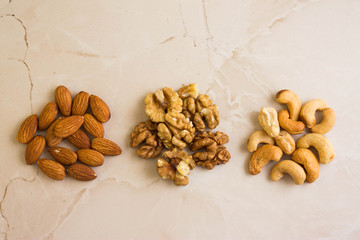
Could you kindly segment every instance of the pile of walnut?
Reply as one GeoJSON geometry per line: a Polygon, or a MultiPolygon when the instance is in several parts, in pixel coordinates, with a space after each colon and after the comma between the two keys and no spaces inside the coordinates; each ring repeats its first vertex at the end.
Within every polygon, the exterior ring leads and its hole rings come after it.
{"type": "Polygon", "coordinates": [[[97,178],[96,174],[92,168],[103,164],[104,160],[104,155],[117,155],[121,154],[121,148],[115,143],[110,140],[104,138],[104,128],[102,123],[107,122],[110,118],[110,111],[106,103],[101,99],[94,95],[90,95],[83,91],[79,92],[73,100],[69,90],[64,86],[60,86],[56,88],[54,96],[55,102],[48,103],[43,109],[39,117],[34,114],[25,119],[21,125],[17,135],[17,142],[27,144],[25,155],[26,164],[31,165],[37,162],[38,166],[43,173],[49,177],[56,180],[62,180],[66,177],[66,173],[77,180],[84,181],[89,181],[97,178]],[[79,149],[75,152],[65,147],[57,147],[63,139],[67,140],[73,145],[79,149]],[[48,146],[48,152],[56,160],[40,158],[46,146],[48,146]],[[46,130],[46,137],[39,135],[35,136],[37,130],[46,130]],[[81,162],[77,164],[77,159],[81,162]],[[87,111],[91,109],[91,113],[87,111]]]}
{"type": "Polygon", "coordinates": [[[207,95],[199,94],[196,88],[196,84],[191,84],[181,88],[176,92],[170,88],[166,87],[153,93],[149,93],[145,98],[145,112],[149,118],[146,122],[142,122],[137,125],[130,136],[130,146],[134,148],[140,146],[136,152],[138,156],[146,159],[158,157],[164,148],[168,149],[157,162],[157,169],[160,176],[164,179],[170,179],[177,185],[187,185],[189,181],[187,176],[196,164],[209,169],[213,169],[215,165],[224,164],[230,160],[230,154],[223,145],[229,141],[229,137],[225,134],[221,132],[212,133],[211,131],[205,131],[206,125],[210,129],[215,129],[219,122],[219,115],[218,108],[207,95]],[[182,150],[188,146],[191,151],[203,150],[205,151],[196,152],[191,155],[182,150]]]}
{"type": "Polygon", "coordinates": [[[320,163],[325,164],[329,163],[335,158],[335,153],[332,145],[328,139],[323,135],[331,130],[335,124],[336,118],[334,110],[328,107],[328,104],[322,100],[318,99],[311,100],[303,105],[299,97],[293,92],[289,90],[280,90],[276,96],[276,102],[287,105],[288,109],[281,110],[278,115],[276,109],[269,107],[263,107],[258,116],[258,120],[264,131],[256,131],[249,137],[247,145],[248,151],[253,152],[250,158],[248,166],[249,172],[254,175],[259,174],[261,170],[270,160],[279,161],[284,153],[290,155],[292,154],[291,160],[284,160],[276,164],[271,171],[271,180],[278,181],[287,173],[292,177],[295,184],[300,185],[306,180],[308,183],[312,183],[318,178],[320,169],[320,163]],[[301,137],[296,144],[291,134],[300,134],[304,132],[306,126],[313,133],[308,133],[301,137]],[[323,118],[320,123],[316,123],[315,111],[321,111],[323,118]],[[315,147],[319,156],[319,160],[308,147],[315,147]],[[258,148],[259,143],[266,144],[258,148]]]}

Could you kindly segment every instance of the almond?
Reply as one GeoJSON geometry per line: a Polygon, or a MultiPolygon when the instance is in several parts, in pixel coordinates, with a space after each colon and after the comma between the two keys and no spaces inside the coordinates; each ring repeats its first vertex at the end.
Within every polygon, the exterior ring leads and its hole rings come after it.
{"type": "Polygon", "coordinates": [[[47,129],[56,118],[56,117],[58,113],[58,108],[56,103],[54,102],[50,102],[44,107],[40,115],[39,116],[38,129],[41,130],[47,129]]]}
{"type": "Polygon", "coordinates": [[[65,167],[61,164],[53,160],[47,159],[39,159],[38,161],[38,165],[40,169],[44,174],[53,179],[58,180],[63,180],[65,177],[66,176],[65,167]]]}
{"type": "Polygon", "coordinates": [[[60,120],[54,127],[54,132],[55,136],[64,138],[69,136],[78,130],[82,125],[84,121],[84,117],[79,115],[76,115],[72,116],[66,117],[60,120]]]}
{"type": "Polygon", "coordinates": [[[104,157],[102,154],[95,150],[89,149],[79,149],[76,153],[78,156],[80,162],[81,160],[81,162],[91,166],[100,166],[102,165],[104,161],[104,157]]]}
{"type": "Polygon", "coordinates": [[[61,118],[56,119],[50,126],[47,130],[46,135],[46,140],[47,146],[51,147],[55,147],[56,146],[61,142],[62,138],[55,136],[54,131],[54,126],[64,117],[59,117],[61,118]]]}
{"type": "Polygon", "coordinates": [[[64,86],[58,86],[55,90],[55,101],[57,104],[61,112],[64,116],[69,116],[71,112],[71,109],[72,99],[70,91],[64,86]]]}
{"type": "Polygon", "coordinates": [[[115,143],[110,140],[103,138],[94,138],[91,143],[91,148],[96,150],[104,155],[112,155],[110,156],[120,155],[122,152],[121,148],[115,143]]]}
{"type": "Polygon", "coordinates": [[[84,115],[84,122],[83,126],[87,132],[96,138],[103,138],[104,136],[104,128],[102,124],[102,123],[95,119],[92,115],[87,113],[87,114],[84,115]]]}
{"type": "Polygon", "coordinates": [[[95,118],[99,121],[103,123],[108,121],[110,118],[110,112],[109,108],[105,102],[100,98],[94,95],[91,95],[90,98],[90,106],[93,114],[95,118]]]}
{"type": "Polygon", "coordinates": [[[61,147],[53,147],[48,149],[49,154],[62,164],[66,165],[70,165],[75,163],[77,159],[77,154],[71,150],[67,148],[61,147]]]}
{"type": "Polygon", "coordinates": [[[87,111],[89,103],[89,95],[87,92],[81,91],[75,97],[73,101],[72,110],[72,115],[82,115],[87,111]]]}
{"type": "Polygon", "coordinates": [[[97,177],[95,172],[89,167],[85,165],[81,164],[75,164],[70,166],[69,166],[67,170],[67,173],[74,178],[81,181],[90,181],[96,178],[97,177]]]}
{"type": "Polygon", "coordinates": [[[86,133],[80,129],[77,130],[77,131],[68,137],[67,138],[68,141],[75,146],[80,149],[86,149],[90,148],[90,140],[86,133]]]}
{"type": "Polygon", "coordinates": [[[29,142],[34,136],[37,129],[37,122],[38,122],[36,113],[26,118],[22,124],[21,125],[17,134],[17,141],[24,144],[29,142]]]}
{"type": "Polygon", "coordinates": [[[35,163],[37,161],[44,150],[46,144],[45,143],[45,138],[42,136],[35,136],[28,144],[25,151],[25,156],[26,164],[31,165],[35,163]]]}

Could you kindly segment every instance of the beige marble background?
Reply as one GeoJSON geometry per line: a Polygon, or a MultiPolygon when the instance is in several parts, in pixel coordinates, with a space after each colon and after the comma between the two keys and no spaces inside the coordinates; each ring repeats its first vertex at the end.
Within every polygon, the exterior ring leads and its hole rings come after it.
{"type": "Polygon", "coordinates": [[[356,0],[240,0],[153,0],[63,1],[45,0],[0,0],[0,151],[0,239],[276,239],[360,239],[360,168],[359,141],[360,19],[360,1],[356,0]],[[176,187],[170,182],[161,180],[156,172],[156,160],[140,160],[129,146],[128,136],[137,123],[146,119],[143,109],[143,98],[149,92],[165,86],[177,89],[184,83],[198,82],[199,91],[209,94],[220,107],[221,123],[217,128],[230,134],[228,148],[232,155],[230,162],[211,171],[197,168],[191,173],[188,187],[176,187]],[[65,85],[74,93],[84,90],[102,97],[112,110],[112,118],[105,126],[106,136],[122,146],[123,154],[116,157],[107,157],[104,165],[96,170],[98,177],[95,181],[83,183],[67,178],[59,183],[48,178],[34,166],[26,166],[24,159],[25,145],[16,143],[15,136],[21,121],[32,113],[39,113],[46,103],[53,100],[53,91],[60,83],[65,85]],[[275,92],[285,88],[295,90],[304,102],[314,98],[324,99],[336,110],[338,119],[335,128],[326,135],[334,145],[337,155],[332,163],[321,166],[320,178],[314,183],[295,186],[289,176],[276,183],[270,180],[271,163],[257,176],[249,175],[246,168],[249,155],[244,146],[251,132],[260,128],[256,120],[257,113],[262,106],[273,106],[279,110],[283,107],[274,101],[275,92]]]}

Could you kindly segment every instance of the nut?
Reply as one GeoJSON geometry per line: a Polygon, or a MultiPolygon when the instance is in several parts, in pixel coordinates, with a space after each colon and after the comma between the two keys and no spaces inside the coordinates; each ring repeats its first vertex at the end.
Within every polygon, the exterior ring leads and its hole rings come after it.
{"type": "Polygon", "coordinates": [[[301,109],[300,116],[301,120],[305,123],[306,127],[311,128],[316,124],[316,120],[315,113],[317,110],[321,110],[320,111],[326,108],[328,108],[328,104],[324,101],[320,99],[313,99],[306,103],[305,103],[301,109]]]}
{"type": "Polygon", "coordinates": [[[290,116],[288,110],[284,109],[279,112],[279,116],[278,117],[280,126],[284,129],[291,134],[299,134],[303,132],[305,128],[305,124],[303,122],[290,119],[290,116]]]}
{"type": "Polygon", "coordinates": [[[27,145],[25,152],[25,156],[26,164],[31,165],[35,163],[38,160],[42,153],[45,148],[46,143],[45,142],[45,138],[42,136],[35,136],[27,145]]]}
{"type": "Polygon", "coordinates": [[[278,136],[276,137],[275,138],[276,144],[281,148],[284,153],[289,155],[293,153],[295,149],[295,142],[292,136],[287,132],[283,130],[282,130],[278,136]]]}
{"type": "Polygon", "coordinates": [[[288,173],[292,178],[294,182],[297,185],[302,185],[306,178],[306,174],[303,168],[297,163],[291,160],[283,160],[275,165],[272,169],[271,174],[271,179],[274,181],[279,181],[284,175],[284,173],[288,173]]]}
{"type": "Polygon", "coordinates": [[[228,162],[231,157],[230,153],[226,149],[223,145],[229,141],[229,137],[224,133],[218,131],[217,133],[208,132],[198,133],[194,139],[189,145],[190,150],[194,151],[198,150],[202,148],[206,148],[206,151],[193,153],[193,158],[197,165],[199,165],[208,169],[213,169],[215,165],[224,164],[228,162]]]}
{"type": "Polygon", "coordinates": [[[71,109],[72,99],[70,91],[64,86],[58,86],[55,90],[55,101],[57,104],[59,108],[61,113],[65,116],[69,116],[71,112],[71,109]]]}
{"type": "Polygon", "coordinates": [[[306,180],[309,184],[313,182],[318,178],[320,169],[320,165],[318,160],[314,154],[310,150],[303,148],[299,148],[294,152],[292,156],[292,160],[304,166],[304,167],[306,171],[306,180]]]}
{"type": "Polygon", "coordinates": [[[152,122],[165,122],[165,116],[166,112],[175,112],[180,113],[182,110],[182,101],[177,93],[170,88],[165,87],[161,90],[157,90],[155,94],[154,93],[150,93],[146,96],[144,101],[145,105],[145,112],[152,122]]]}
{"type": "Polygon", "coordinates": [[[113,141],[103,138],[94,138],[91,142],[91,148],[99,152],[104,155],[112,155],[110,156],[120,155],[122,152],[121,148],[115,143],[113,141]]]}
{"type": "MultiPolygon", "coordinates": [[[[219,113],[217,105],[213,104],[212,101],[208,95],[202,94],[196,99],[196,110],[205,121],[207,125],[210,129],[215,129],[217,125],[218,125],[220,120],[219,117],[219,113]]],[[[199,118],[199,117],[200,116],[196,117],[199,118]]]]}
{"type": "Polygon", "coordinates": [[[175,185],[187,185],[189,181],[187,175],[190,175],[190,170],[195,167],[195,163],[190,154],[190,156],[184,151],[180,151],[175,148],[171,151],[167,151],[163,153],[163,157],[169,158],[169,162],[159,157],[157,164],[158,174],[164,179],[169,179],[174,181],[175,185]]]}
{"type": "Polygon", "coordinates": [[[58,108],[56,103],[54,102],[50,102],[44,107],[40,115],[39,116],[38,129],[41,130],[47,129],[56,118],[56,117],[58,113],[58,108]]]}
{"type": "Polygon", "coordinates": [[[101,122],[100,122],[92,115],[88,113],[87,113],[82,117],[84,117],[84,121],[83,126],[87,132],[91,135],[96,138],[103,138],[104,136],[104,128],[101,122]]]}
{"type": "Polygon", "coordinates": [[[147,122],[142,122],[137,125],[134,130],[130,135],[130,147],[134,148],[138,146],[143,142],[146,141],[147,138],[157,132],[157,124],[154,123],[149,120],[145,121],[147,122]]]}
{"type": "Polygon", "coordinates": [[[278,136],[280,131],[280,127],[278,121],[277,113],[275,109],[271,107],[263,107],[259,113],[258,117],[258,121],[262,127],[269,136],[274,137],[278,136]]]}
{"type": "Polygon", "coordinates": [[[23,123],[21,125],[17,134],[17,141],[24,144],[29,142],[34,136],[37,129],[38,122],[36,114],[33,114],[25,119],[23,123]]]}
{"type": "Polygon", "coordinates": [[[249,152],[253,152],[257,149],[259,144],[262,143],[273,145],[275,144],[274,138],[270,137],[265,131],[255,131],[255,132],[251,134],[247,142],[247,148],[249,152]]]}
{"type": "Polygon", "coordinates": [[[55,147],[56,146],[61,142],[62,138],[60,137],[55,136],[54,131],[55,130],[53,130],[55,126],[63,117],[59,117],[61,118],[56,119],[49,127],[47,130],[46,135],[46,140],[47,146],[51,147],[55,147]]]}
{"type": "Polygon", "coordinates": [[[72,110],[72,115],[84,115],[88,108],[89,102],[89,96],[90,96],[87,92],[83,91],[80,91],[75,97],[73,101],[72,110]]]}
{"type": "Polygon", "coordinates": [[[309,133],[300,138],[297,143],[297,147],[300,148],[308,148],[312,146],[318,151],[320,163],[325,164],[329,163],[333,160],[335,156],[335,152],[331,143],[327,138],[320,134],[314,133],[309,133]]]}
{"type": "Polygon", "coordinates": [[[66,176],[65,167],[61,164],[53,160],[47,159],[39,159],[38,161],[38,165],[40,169],[44,174],[53,179],[58,180],[63,180],[66,176]]]}
{"type": "Polygon", "coordinates": [[[332,129],[335,124],[336,120],[336,115],[334,110],[330,108],[326,108],[322,110],[323,118],[323,119],[321,122],[321,123],[314,125],[311,129],[311,130],[313,133],[324,134],[328,132],[332,129]]]}
{"type": "Polygon", "coordinates": [[[263,145],[254,152],[253,153],[250,158],[248,165],[249,173],[253,175],[256,175],[260,173],[262,168],[263,167],[271,160],[275,161],[279,161],[281,158],[283,153],[281,149],[279,147],[271,145],[263,145]]]}
{"type": "Polygon", "coordinates": [[[65,117],[60,120],[54,127],[53,132],[54,130],[54,135],[58,137],[65,138],[71,135],[77,131],[82,125],[84,121],[84,117],[79,115],[75,115],[73,116],[65,117]]]}
{"type": "Polygon", "coordinates": [[[179,89],[177,92],[180,97],[180,98],[184,99],[189,97],[196,98],[197,98],[199,93],[198,94],[196,83],[192,83],[194,84],[190,84],[187,86],[185,86],[179,89]]]}
{"type": "Polygon", "coordinates": [[[94,180],[97,176],[95,172],[89,167],[85,165],[81,164],[73,164],[67,168],[67,173],[72,177],[78,180],[83,181],[89,181],[94,180]]]}
{"type": "Polygon", "coordinates": [[[103,123],[108,121],[109,120],[111,115],[110,110],[106,103],[100,98],[94,95],[91,95],[89,101],[93,116],[100,122],[103,123]]]}
{"type": "Polygon", "coordinates": [[[70,165],[75,163],[78,157],[76,153],[71,150],[67,148],[61,147],[53,147],[48,149],[49,154],[53,157],[59,162],[64,165],[70,165]]]}
{"type": "Polygon", "coordinates": [[[79,161],[86,164],[90,166],[101,166],[104,162],[104,156],[100,153],[97,151],[90,149],[79,149],[76,153],[78,157],[79,161]]]}
{"type": "Polygon", "coordinates": [[[90,148],[90,140],[86,133],[80,129],[77,130],[77,131],[68,137],[66,138],[69,142],[75,146],[80,149],[86,149],[90,148]]]}
{"type": "Polygon", "coordinates": [[[279,103],[286,104],[289,110],[290,114],[290,118],[291,120],[296,121],[298,120],[302,104],[302,103],[298,95],[290,90],[280,90],[276,95],[276,101],[279,103]]]}

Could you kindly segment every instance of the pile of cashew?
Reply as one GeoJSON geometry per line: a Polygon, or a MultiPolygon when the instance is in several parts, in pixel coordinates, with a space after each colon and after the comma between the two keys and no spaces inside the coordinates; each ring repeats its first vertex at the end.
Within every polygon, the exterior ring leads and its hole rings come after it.
{"type": "Polygon", "coordinates": [[[311,100],[303,105],[298,95],[290,90],[281,90],[276,95],[276,101],[282,104],[286,104],[288,109],[283,109],[278,113],[273,107],[264,107],[259,111],[258,120],[263,130],[256,131],[250,135],[247,144],[247,148],[252,154],[249,160],[248,167],[249,173],[253,175],[259,174],[264,166],[272,160],[278,162],[272,169],[271,174],[271,179],[278,182],[287,172],[291,177],[296,185],[301,185],[305,181],[309,183],[313,182],[318,178],[320,169],[320,164],[326,164],[331,162],[335,156],[334,148],[330,142],[323,134],[327,133],[334,127],[336,119],[335,111],[329,107],[325,101],[318,99],[311,100]],[[308,133],[304,135],[295,143],[294,138],[290,135],[303,133],[307,127],[313,133],[308,133]],[[323,117],[321,122],[317,123],[315,115],[316,111],[321,111],[323,117]],[[291,160],[281,160],[283,153],[291,155],[291,160]],[[318,154],[319,159],[309,148],[313,146],[318,154]],[[259,144],[264,145],[259,147],[259,144]]]}

